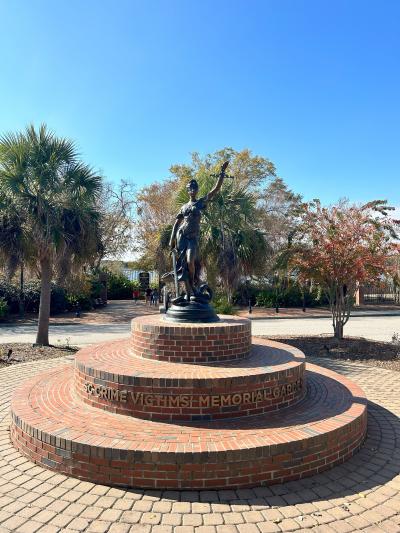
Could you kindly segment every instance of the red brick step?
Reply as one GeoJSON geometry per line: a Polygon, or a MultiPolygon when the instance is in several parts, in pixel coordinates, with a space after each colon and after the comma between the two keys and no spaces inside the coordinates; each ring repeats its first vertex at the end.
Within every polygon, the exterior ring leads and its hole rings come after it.
{"type": "Polygon", "coordinates": [[[292,406],[303,398],[306,390],[304,376],[305,358],[302,352],[293,347],[262,339],[254,339],[250,355],[244,359],[228,362],[191,364],[156,361],[135,356],[129,340],[121,340],[85,348],[76,354],[75,387],[76,393],[83,402],[112,412],[154,420],[207,420],[256,415],[292,406]]]}
{"type": "Polygon", "coordinates": [[[104,411],[83,403],[74,392],[73,365],[68,365],[39,375],[21,385],[13,394],[11,435],[14,445],[26,456],[37,463],[52,470],[93,482],[144,488],[211,488],[246,487],[283,482],[315,474],[346,460],[359,448],[365,436],[367,416],[365,395],[360,388],[341,375],[314,365],[307,365],[307,393],[306,398],[289,409],[257,416],[225,420],[165,423],[125,416],[104,411]]]}
{"type": "Polygon", "coordinates": [[[149,315],[138,317],[132,320],[131,325],[132,332],[131,344],[134,354],[140,357],[162,361],[193,363],[205,363],[219,361],[228,361],[242,359],[249,355],[251,347],[251,323],[249,319],[239,317],[219,315],[220,321],[215,323],[172,323],[164,321],[162,315],[149,315]]]}

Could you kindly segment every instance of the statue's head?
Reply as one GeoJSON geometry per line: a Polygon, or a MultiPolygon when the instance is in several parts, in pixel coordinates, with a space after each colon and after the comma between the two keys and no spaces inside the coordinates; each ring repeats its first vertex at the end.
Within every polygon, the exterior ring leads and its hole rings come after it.
{"type": "Polygon", "coordinates": [[[191,198],[195,198],[197,194],[199,187],[198,182],[194,179],[192,179],[187,185],[187,190],[191,198]]]}

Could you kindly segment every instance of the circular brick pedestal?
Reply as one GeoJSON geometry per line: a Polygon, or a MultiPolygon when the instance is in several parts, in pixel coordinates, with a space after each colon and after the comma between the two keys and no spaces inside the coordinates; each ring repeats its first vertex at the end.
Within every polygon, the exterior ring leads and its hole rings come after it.
{"type": "Polygon", "coordinates": [[[249,347],[250,322],[244,319],[222,319],[218,324],[166,325],[157,317],[140,317],[133,322],[133,339],[88,347],[77,353],[75,364],[41,374],[20,386],[13,395],[11,437],[14,444],[21,452],[42,466],[92,482],[147,488],[210,488],[247,487],[293,480],[319,472],[346,460],[360,447],[366,432],[366,400],[362,391],[347,379],[333,372],[311,365],[305,370],[304,355],[296,349],[275,342],[258,339],[249,347]],[[184,361],[191,351],[181,342],[190,339],[198,342],[199,352],[194,351],[189,363],[184,361]],[[168,348],[159,358],[156,348],[157,342],[168,348]],[[218,357],[231,356],[224,361],[214,358],[217,351],[218,357]],[[236,350],[230,333],[241,348],[236,350]],[[220,348],[228,345],[226,355],[220,348]],[[147,350],[155,351],[149,359],[147,350]],[[140,337],[143,345],[136,345],[140,337]],[[201,354],[202,364],[196,360],[201,354]]]}
{"type": "Polygon", "coordinates": [[[220,321],[215,323],[204,323],[184,324],[168,323],[157,315],[143,316],[132,320],[132,337],[131,344],[133,353],[139,357],[164,361],[184,363],[198,363],[244,359],[250,353],[251,345],[251,322],[246,319],[220,315],[220,321]]]}
{"type": "Polygon", "coordinates": [[[237,362],[211,363],[199,365],[148,360],[135,356],[129,341],[119,341],[86,348],[77,353],[74,385],[77,396],[85,403],[111,412],[153,420],[210,420],[257,415],[293,405],[303,398],[306,391],[304,374],[305,366],[304,354],[295,348],[257,338],[248,357],[237,362]]]}

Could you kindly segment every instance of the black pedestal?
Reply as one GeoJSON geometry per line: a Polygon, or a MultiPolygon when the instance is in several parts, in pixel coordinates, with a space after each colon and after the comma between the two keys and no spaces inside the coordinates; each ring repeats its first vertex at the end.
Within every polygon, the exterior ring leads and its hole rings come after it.
{"type": "Polygon", "coordinates": [[[177,304],[173,304],[166,313],[164,319],[169,322],[193,323],[210,322],[218,322],[219,318],[212,306],[208,303],[202,303],[192,300],[189,302],[184,302],[177,304]]]}

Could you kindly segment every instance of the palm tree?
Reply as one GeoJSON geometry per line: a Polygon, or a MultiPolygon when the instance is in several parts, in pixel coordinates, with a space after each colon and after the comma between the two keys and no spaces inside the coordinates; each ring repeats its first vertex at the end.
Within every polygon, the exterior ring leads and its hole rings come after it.
{"type": "MultiPolygon", "coordinates": [[[[24,132],[7,134],[0,138],[0,199],[9,206],[9,211],[17,216],[16,223],[20,236],[20,241],[27,244],[21,247],[20,260],[33,263],[38,267],[41,279],[41,293],[36,344],[49,345],[48,334],[50,309],[51,281],[56,267],[69,269],[73,262],[89,256],[96,248],[98,240],[98,217],[95,207],[96,200],[101,191],[101,178],[89,167],[79,160],[76,148],[72,141],[58,137],[43,124],[37,131],[31,124],[24,132]]],[[[4,240],[0,240],[0,248],[9,258],[13,250],[7,250],[4,240]]]]}

